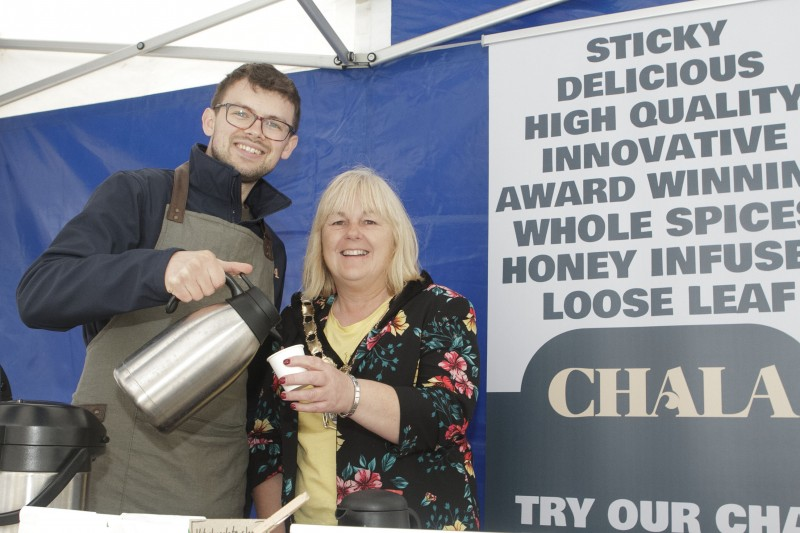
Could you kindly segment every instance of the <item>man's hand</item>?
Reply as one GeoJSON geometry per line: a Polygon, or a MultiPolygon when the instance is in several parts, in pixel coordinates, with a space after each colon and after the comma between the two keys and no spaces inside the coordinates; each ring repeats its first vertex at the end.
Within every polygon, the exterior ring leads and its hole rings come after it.
{"type": "Polygon", "coordinates": [[[165,274],[165,290],[183,302],[197,301],[212,294],[226,282],[225,274],[250,274],[254,267],[248,263],[232,262],[220,260],[210,250],[200,251],[179,251],[174,254],[168,263],[165,274]]]}

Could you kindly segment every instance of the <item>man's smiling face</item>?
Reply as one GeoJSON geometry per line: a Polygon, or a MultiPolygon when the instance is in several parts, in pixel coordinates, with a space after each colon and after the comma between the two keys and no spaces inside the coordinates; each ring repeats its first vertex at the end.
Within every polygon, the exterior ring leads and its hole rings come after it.
{"type": "MultiPolygon", "coordinates": [[[[228,123],[226,119],[226,107],[221,107],[215,110],[208,108],[203,112],[203,130],[211,138],[207,153],[216,159],[232,166],[241,174],[244,182],[254,182],[271,172],[280,160],[288,158],[297,144],[298,138],[295,134],[282,141],[269,140],[263,133],[261,120],[256,120],[249,128],[242,130],[228,123]]],[[[294,106],[278,93],[261,89],[253,86],[246,80],[239,80],[227,90],[221,102],[235,104],[249,108],[258,115],[279,120],[291,124],[294,116],[294,106]]]]}

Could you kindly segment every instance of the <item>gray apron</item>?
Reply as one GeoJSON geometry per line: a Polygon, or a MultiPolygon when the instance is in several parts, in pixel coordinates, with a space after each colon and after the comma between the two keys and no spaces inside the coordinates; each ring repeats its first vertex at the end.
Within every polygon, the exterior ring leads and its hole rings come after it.
{"type": "MultiPolygon", "coordinates": [[[[90,409],[102,419],[110,438],[105,452],[94,461],[89,479],[88,510],[106,514],[137,513],[173,514],[225,518],[241,517],[244,509],[247,465],[249,453],[246,432],[246,371],[232,385],[171,433],[161,433],[147,422],[114,382],[113,369],[143,344],[180,318],[202,307],[221,302],[231,296],[225,284],[214,294],[199,302],[181,303],[173,314],[166,314],[164,305],[115,316],[88,345],[85,366],[72,402],[90,409]]],[[[176,247],[188,250],[211,250],[220,259],[252,263],[255,271],[247,277],[274,301],[273,271],[274,266],[268,245],[250,230],[209,215],[185,211],[188,188],[188,163],[176,169],[173,192],[155,249],[176,247]]]]}

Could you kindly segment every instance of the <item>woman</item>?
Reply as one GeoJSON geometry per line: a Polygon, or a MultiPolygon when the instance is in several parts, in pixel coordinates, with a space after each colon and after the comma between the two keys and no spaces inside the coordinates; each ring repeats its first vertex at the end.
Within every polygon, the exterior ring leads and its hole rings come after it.
{"type": "Polygon", "coordinates": [[[467,299],[444,286],[435,285],[427,273],[419,270],[417,237],[399,197],[383,179],[370,170],[358,168],[335,177],[321,197],[309,237],[303,272],[303,288],[282,313],[281,331],[284,347],[302,343],[313,357],[298,356],[287,359],[287,364],[303,367],[308,371],[287,376],[264,386],[254,428],[250,433],[253,494],[258,516],[267,517],[298,494],[307,491],[311,498],[294,515],[295,522],[336,525],[335,508],[344,496],[355,491],[378,488],[402,494],[427,529],[479,529],[479,517],[471,448],[465,434],[477,402],[479,362],[474,309],[467,299]],[[287,392],[281,386],[310,385],[287,392]]]}

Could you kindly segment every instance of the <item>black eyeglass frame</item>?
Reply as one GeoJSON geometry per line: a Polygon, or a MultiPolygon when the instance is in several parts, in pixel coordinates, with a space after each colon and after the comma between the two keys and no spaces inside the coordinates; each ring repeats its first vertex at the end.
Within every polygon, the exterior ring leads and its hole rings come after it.
{"type": "Polygon", "coordinates": [[[261,121],[261,130],[265,137],[280,143],[296,133],[296,129],[288,123],[273,117],[266,117],[256,114],[253,110],[246,106],[239,104],[229,102],[215,105],[212,109],[217,110],[224,107],[226,109],[225,118],[228,123],[238,129],[244,130],[250,128],[257,121],[261,121]],[[240,127],[239,125],[232,123],[228,117],[230,106],[235,106],[244,109],[253,115],[254,119],[247,127],[240,127]],[[274,139],[267,134],[264,130],[264,121],[268,120],[283,124],[289,128],[289,131],[283,139],[274,139]]]}

